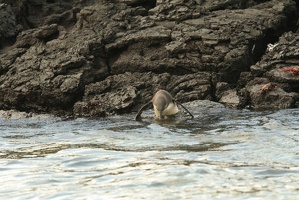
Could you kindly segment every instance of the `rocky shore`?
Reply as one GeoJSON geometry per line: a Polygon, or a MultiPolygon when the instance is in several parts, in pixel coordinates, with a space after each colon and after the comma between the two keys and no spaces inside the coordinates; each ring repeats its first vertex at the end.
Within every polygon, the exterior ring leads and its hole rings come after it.
{"type": "Polygon", "coordinates": [[[103,116],[133,112],[150,99],[155,91],[162,89],[168,90],[180,103],[196,100],[209,100],[219,102],[227,106],[242,108],[246,106],[258,109],[291,108],[298,106],[299,92],[299,35],[298,26],[299,6],[295,0],[237,0],[216,1],[212,0],[126,0],[103,1],[82,0],[0,0],[0,109],[15,109],[28,112],[41,112],[82,116],[103,116]]]}

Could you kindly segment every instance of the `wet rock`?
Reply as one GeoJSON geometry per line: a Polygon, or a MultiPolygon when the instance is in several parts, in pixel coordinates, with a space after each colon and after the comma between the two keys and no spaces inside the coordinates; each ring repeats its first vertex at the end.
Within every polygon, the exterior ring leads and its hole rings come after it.
{"type": "Polygon", "coordinates": [[[206,109],[217,110],[225,108],[225,106],[223,104],[216,102],[208,100],[195,100],[193,101],[188,102],[182,104],[187,107],[191,110],[193,108],[202,108],[206,109]]]}
{"type": "MultiPolygon", "coordinates": [[[[227,108],[223,104],[216,102],[208,100],[193,100],[195,101],[190,101],[182,104],[194,115],[195,120],[197,118],[203,119],[205,117],[208,112],[210,116],[211,115],[218,113],[218,114],[222,113],[223,114],[227,108]],[[193,112],[196,110],[200,110],[199,115],[197,115],[193,112]]],[[[185,111],[181,109],[181,113],[185,111]]]]}
{"type": "Polygon", "coordinates": [[[5,119],[20,119],[27,118],[44,119],[53,119],[53,116],[48,114],[38,114],[30,112],[22,112],[15,110],[0,110],[0,118],[5,119]]]}
{"type": "Polygon", "coordinates": [[[231,90],[228,90],[221,94],[221,98],[220,98],[219,102],[224,104],[225,105],[229,107],[237,108],[241,108],[244,104],[244,102],[242,102],[242,100],[240,96],[239,94],[238,96],[237,90],[233,90],[235,89],[231,90]]]}

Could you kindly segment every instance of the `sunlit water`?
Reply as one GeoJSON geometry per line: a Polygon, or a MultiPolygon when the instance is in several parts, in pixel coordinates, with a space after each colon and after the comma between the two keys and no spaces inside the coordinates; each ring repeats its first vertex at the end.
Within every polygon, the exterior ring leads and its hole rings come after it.
{"type": "Polygon", "coordinates": [[[195,116],[194,120],[189,120],[187,116],[183,114],[175,120],[160,122],[153,120],[151,111],[144,112],[144,121],[134,121],[134,115],[115,116],[106,118],[88,119],[83,118],[68,120],[52,117],[37,116],[28,118],[19,117],[6,119],[0,117],[0,199],[159,199],[299,199],[299,109],[257,112],[246,110],[239,110],[227,109],[213,104],[208,106],[202,105],[191,109],[195,116]]]}

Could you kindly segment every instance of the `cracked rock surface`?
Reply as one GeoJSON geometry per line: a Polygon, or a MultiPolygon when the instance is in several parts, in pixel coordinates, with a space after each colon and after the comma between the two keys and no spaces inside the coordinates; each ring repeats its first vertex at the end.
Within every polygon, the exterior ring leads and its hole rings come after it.
{"type": "Polygon", "coordinates": [[[73,114],[77,116],[104,116],[135,111],[143,104],[150,100],[154,92],[160,89],[166,89],[178,100],[182,102],[207,99],[220,102],[229,106],[241,108],[248,105],[257,108],[289,108],[297,106],[299,87],[299,75],[296,71],[299,64],[298,5],[292,0],[252,1],[172,0],[117,0],[113,1],[71,0],[54,1],[40,0],[22,0],[10,1],[0,0],[0,42],[0,108],[27,111],[73,114]],[[270,83],[276,86],[267,88],[265,85],[270,83]]]}

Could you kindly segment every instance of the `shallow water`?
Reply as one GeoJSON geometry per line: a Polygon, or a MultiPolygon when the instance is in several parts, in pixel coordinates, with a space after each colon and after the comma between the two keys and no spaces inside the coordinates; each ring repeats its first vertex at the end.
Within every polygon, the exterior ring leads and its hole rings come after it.
{"type": "Polygon", "coordinates": [[[153,113],[148,111],[143,114],[144,120],[140,122],[136,122],[133,115],[114,116],[109,118],[64,120],[60,118],[37,116],[29,118],[0,118],[0,176],[1,180],[0,199],[298,199],[299,191],[299,109],[260,112],[226,109],[219,105],[202,106],[192,109],[196,119],[190,120],[183,114],[175,120],[159,122],[154,120],[150,117],[153,113]]]}

